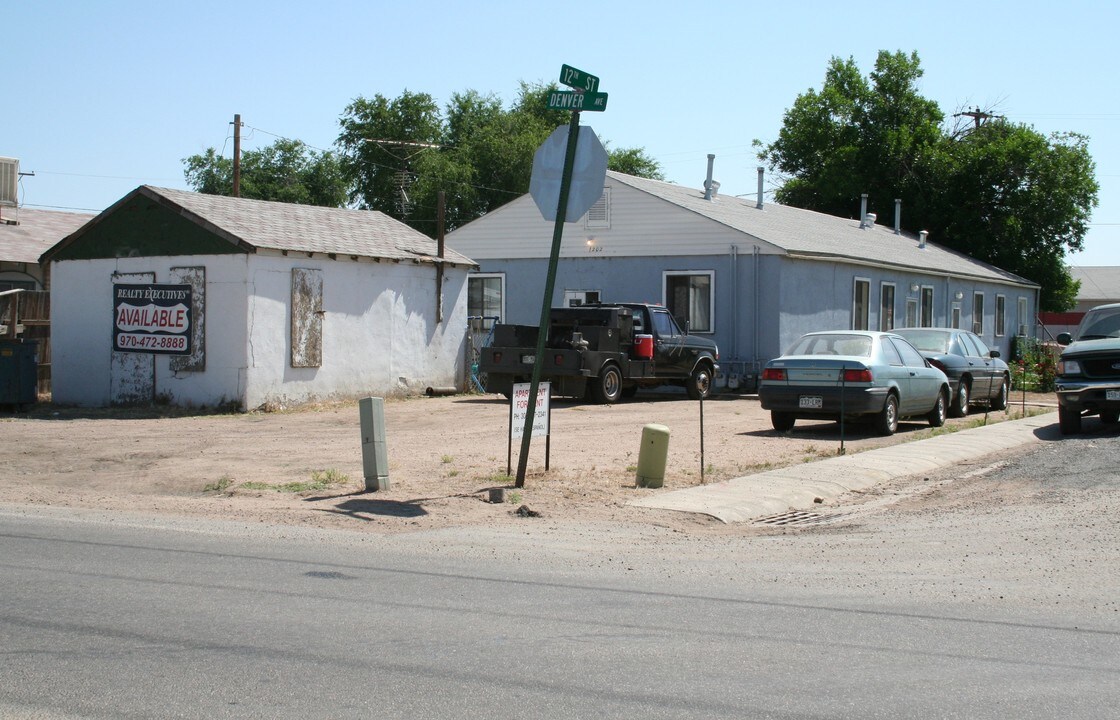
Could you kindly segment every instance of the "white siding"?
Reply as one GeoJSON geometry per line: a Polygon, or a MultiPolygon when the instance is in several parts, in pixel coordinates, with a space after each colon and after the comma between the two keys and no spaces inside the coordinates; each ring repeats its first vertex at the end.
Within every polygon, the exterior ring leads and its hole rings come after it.
{"type": "MultiPolygon", "coordinates": [[[[739,245],[741,249],[757,244],[761,254],[774,254],[782,252],[771,245],[730,227],[623,184],[614,182],[608,177],[606,184],[611,194],[611,228],[587,229],[584,216],[578,222],[565,224],[561,250],[561,257],[583,257],[588,255],[588,240],[593,241],[597,257],[625,257],[703,255],[726,255],[731,244],[739,245]]],[[[455,230],[447,236],[447,245],[475,260],[548,258],[551,249],[555,223],[544,220],[531,196],[525,195],[483,217],[455,230]]]]}

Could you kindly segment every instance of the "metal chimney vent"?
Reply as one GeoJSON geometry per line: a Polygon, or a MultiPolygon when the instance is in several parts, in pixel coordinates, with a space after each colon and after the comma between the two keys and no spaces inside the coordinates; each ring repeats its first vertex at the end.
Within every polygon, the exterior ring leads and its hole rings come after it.
{"type": "Polygon", "coordinates": [[[0,206],[13,207],[18,207],[18,193],[19,163],[18,159],[12,158],[0,157],[0,206]]]}

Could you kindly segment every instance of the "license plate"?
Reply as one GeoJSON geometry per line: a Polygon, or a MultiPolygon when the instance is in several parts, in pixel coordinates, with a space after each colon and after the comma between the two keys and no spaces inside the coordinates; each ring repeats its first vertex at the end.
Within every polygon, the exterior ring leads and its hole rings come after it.
{"type": "Polygon", "coordinates": [[[522,364],[535,364],[535,355],[525,355],[521,356],[521,360],[522,364]]]}
{"type": "Polygon", "coordinates": [[[799,407],[802,409],[823,409],[823,398],[820,396],[799,396],[799,407]]]}
{"type": "Polygon", "coordinates": [[[1120,390],[1106,390],[1106,400],[1111,401],[1120,401],[1120,390]]]}

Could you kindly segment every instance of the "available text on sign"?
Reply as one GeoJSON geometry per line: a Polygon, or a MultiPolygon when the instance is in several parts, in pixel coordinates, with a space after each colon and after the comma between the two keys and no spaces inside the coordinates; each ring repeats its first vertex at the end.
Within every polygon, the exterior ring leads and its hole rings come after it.
{"type": "Polygon", "coordinates": [[[192,297],[190,284],[114,284],[114,325],[113,336],[114,350],[120,352],[178,354],[186,355],[191,353],[190,338],[192,297]]]}

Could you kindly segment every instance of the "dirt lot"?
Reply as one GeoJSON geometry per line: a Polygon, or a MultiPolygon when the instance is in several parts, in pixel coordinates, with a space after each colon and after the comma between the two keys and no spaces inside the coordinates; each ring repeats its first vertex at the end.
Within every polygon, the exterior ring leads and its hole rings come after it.
{"type": "MultiPolygon", "coordinates": [[[[545,471],[545,443],[534,441],[524,489],[515,489],[507,471],[508,403],[498,395],[469,395],[386,400],[385,411],[391,489],[365,493],[357,403],[333,404],[269,413],[194,415],[172,410],[84,410],[40,404],[29,413],[0,415],[0,445],[6,455],[0,477],[0,502],[139,511],[243,521],[388,533],[473,524],[510,524],[525,521],[516,511],[521,505],[553,521],[648,523],[681,531],[717,530],[715,521],[680,514],[627,507],[630,499],[836,455],[842,441],[837,423],[799,421],[791,433],[776,434],[754,396],[724,395],[703,403],[703,450],[701,454],[700,405],[680,395],[650,393],[611,407],[554,402],[549,470],[545,471]],[[642,429],[651,422],[671,429],[664,489],[636,488],[635,475],[642,429]],[[506,488],[506,504],[487,502],[493,487],[506,488]]],[[[924,421],[903,423],[897,436],[882,439],[866,427],[850,427],[844,440],[847,453],[929,437],[932,431],[924,421]]],[[[991,413],[988,422],[1007,420],[1054,402],[1052,395],[1014,395],[1008,412],[991,413]]],[[[952,429],[983,423],[984,413],[948,422],[952,429]]],[[[515,473],[520,441],[514,441],[511,463],[515,473]]]]}

